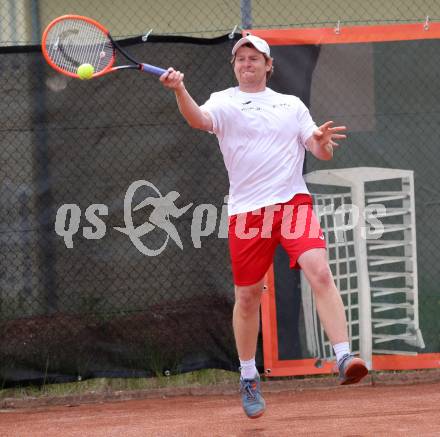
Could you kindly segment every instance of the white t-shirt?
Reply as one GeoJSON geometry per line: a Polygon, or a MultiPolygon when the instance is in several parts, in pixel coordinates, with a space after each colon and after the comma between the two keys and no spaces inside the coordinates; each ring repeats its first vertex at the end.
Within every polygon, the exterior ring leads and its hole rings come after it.
{"type": "Polygon", "coordinates": [[[244,93],[237,87],[211,94],[210,99],[200,108],[210,114],[213,122],[213,132],[217,136],[228,174],[230,185],[228,207],[229,215],[256,210],[262,207],[288,201],[297,193],[309,193],[303,178],[302,173],[306,145],[306,141],[317,127],[311,117],[308,109],[300,99],[294,96],[278,93],[268,88],[261,92],[253,93],[244,93]]]}

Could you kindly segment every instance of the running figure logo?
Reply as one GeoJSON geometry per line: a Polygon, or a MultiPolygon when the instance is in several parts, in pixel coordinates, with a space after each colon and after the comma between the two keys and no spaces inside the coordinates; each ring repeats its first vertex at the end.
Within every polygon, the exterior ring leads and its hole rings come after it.
{"type": "Polygon", "coordinates": [[[180,195],[177,191],[172,191],[163,197],[155,185],[147,181],[141,180],[131,184],[126,193],[124,200],[124,217],[125,227],[115,227],[114,229],[129,236],[136,248],[142,253],[149,256],[155,256],[161,253],[165,248],[168,242],[169,238],[173,239],[179,248],[183,250],[183,245],[177,230],[173,223],[170,222],[170,217],[178,218],[184,214],[193,204],[193,202],[179,209],[174,203],[180,195]],[[161,229],[167,234],[164,243],[157,249],[150,249],[142,242],[140,238],[157,228],[161,229]],[[144,186],[152,188],[158,197],[148,197],[132,209],[133,197],[137,189],[144,186]],[[135,228],[133,222],[132,211],[137,211],[147,206],[152,206],[153,210],[150,214],[147,222],[135,228]]]}

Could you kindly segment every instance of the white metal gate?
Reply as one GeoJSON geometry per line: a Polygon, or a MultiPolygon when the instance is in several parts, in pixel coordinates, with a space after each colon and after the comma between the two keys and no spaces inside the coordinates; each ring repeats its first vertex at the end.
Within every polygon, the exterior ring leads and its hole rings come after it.
{"type": "MultiPolygon", "coordinates": [[[[343,299],[347,317],[350,343],[353,351],[358,352],[371,368],[372,354],[417,354],[417,348],[425,348],[419,326],[416,236],[414,182],[413,171],[382,168],[359,167],[342,169],[317,171],[304,175],[314,199],[315,211],[319,217],[326,239],[329,262],[338,288],[343,299]]],[[[302,275],[302,295],[308,351],[317,358],[334,359],[333,350],[319,322],[312,293],[306,278],[302,275]]]]}

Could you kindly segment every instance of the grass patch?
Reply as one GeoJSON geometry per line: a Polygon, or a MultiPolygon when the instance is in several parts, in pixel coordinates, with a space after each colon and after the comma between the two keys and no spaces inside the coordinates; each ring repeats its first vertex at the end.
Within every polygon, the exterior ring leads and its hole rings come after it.
{"type": "Polygon", "coordinates": [[[119,391],[144,390],[155,389],[167,387],[196,387],[230,383],[237,383],[239,375],[235,372],[215,369],[204,369],[198,371],[168,376],[160,376],[153,378],[99,378],[69,383],[57,384],[47,384],[40,386],[30,386],[10,388],[0,390],[0,399],[11,398],[17,398],[22,399],[30,397],[34,398],[45,397],[62,397],[72,395],[78,395],[108,393],[119,391]]]}

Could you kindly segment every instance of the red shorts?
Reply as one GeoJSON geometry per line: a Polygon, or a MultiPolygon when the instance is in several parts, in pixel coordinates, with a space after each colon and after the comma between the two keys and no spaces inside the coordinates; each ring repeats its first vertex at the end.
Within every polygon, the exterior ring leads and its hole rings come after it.
{"type": "Polygon", "coordinates": [[[276,247],[280,242],[290,258],[290,268],[300,268],[297,261],[300,255],[308,250],[315,248],[325,248],[326,244],[324,236],[312,207],[312,197],[307,194],[297,194],[290,201],[262,208],[255,211],[229,216],[229,244],[234,284],[243,286],[255,284],[263,279],[272,262],[276,247]]]}

